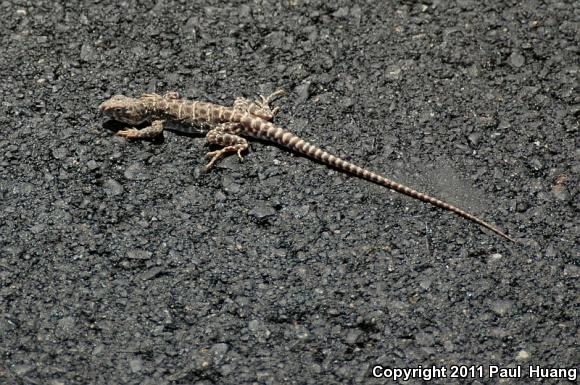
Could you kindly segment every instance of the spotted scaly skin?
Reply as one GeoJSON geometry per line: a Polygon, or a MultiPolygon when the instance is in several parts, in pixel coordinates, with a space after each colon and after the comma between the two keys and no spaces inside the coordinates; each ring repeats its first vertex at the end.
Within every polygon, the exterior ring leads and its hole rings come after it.
{"type": "Polygon", "coordinates": [[[336,169],[374,183],[456,214],[485,228],[512,242],[517,242],[495,226],[453,205],[403,185],[331,154],[317,146],[306,141],[294,134],[270,122],[278,109],[271,109],[269,105],[271,100],[283,94],[283,91],[278,91],[267,97],[260,96],[259,100],[254,102],[240,98],[235,100],[233,108],[205,102],[181,99],[177,93],[171,92],[162,96],[155,94],[145,94],[138,98],[117,95],[102,103],[99,108],[105,114],[116,120],[132,125],[139,125],[148,121],[152,124],[142,129],[131,128],[117,132],[117,135],[132,139],[154,138],[163,132],[163,122],[168,120],[180,124],[170,129],[186,133],[206,134],[208,142],[224,147],[205,155],[211,159],[205,169],[210,169],[218,159],[229,153],[235,153],[243,160],[242,153],[249,148],[245,137],[258,138],[275,143],[336,169]]]}

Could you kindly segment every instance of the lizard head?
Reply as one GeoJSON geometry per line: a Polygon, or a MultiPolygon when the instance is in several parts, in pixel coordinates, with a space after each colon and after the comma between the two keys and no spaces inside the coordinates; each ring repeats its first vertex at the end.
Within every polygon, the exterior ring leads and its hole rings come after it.
{"type": "Polygon", "coordinates": [[[133,98],[121,95],[115,95],[101,104],[98,108],[101,112],[115,120],[132,125],[138,125],[150,119],[150,111],[144,103],[138,99],[133,98]]]}

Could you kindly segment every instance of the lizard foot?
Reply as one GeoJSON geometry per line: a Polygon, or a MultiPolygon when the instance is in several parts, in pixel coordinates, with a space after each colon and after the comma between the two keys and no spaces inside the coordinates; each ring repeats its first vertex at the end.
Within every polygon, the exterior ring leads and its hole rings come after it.
{"type": "Polygon", "coordinates": [[[256,116],[267,121],[271,121],[276,113],[279,111],[279,107],[271,108],[270,106],[270,102],[277,97],[285,94],[285,91],[281,90],[278,90],[267,97],[260,95],[256,101],[251,101],[247,99],[243,98],[237,98],[234,102],[234,109],[244,112],[248,112],[255,116],[256,116]]]}
{"type": "Polygon", "coordinates": [[[280,89],[265,97],[261,95],[260,96],[261,102],[259,103],[265,106],[269,106],[270,102],[275,99],[279,97],[287,94],[283,89],[280,89]]]}
{"type": "Polygon", "coordinates": [[[272,117],[276,115],[280,108],[278,107],[273,108],[273,110],[270,106],[270,103],[275,99],[279,97],[279,96],[286,95],[286,94],[285,90],[280,89],[267,96],[259,95],[259,100],[254,103],[266,112],[267,110],[272,117]]]}
{"type": "Polygon", "coordinates": [[[162,135],[163,129],[163,121],[159,120],[151,122],[151,125],[141,129],[132,128],[116,132],[116,135],[129,139],[152,139],[162,135]]]}
{"type": "Polygon", "coordinates": [[[240,161],[244,160],[242,153],[246,148],[246,146],[238,145],[233,146],[228,146],[219,150],[214,151],[206,153],[205,158],[211,158],[210,162],[203,168],[207,171],[211,169],[214,166],[215,162],[223,157],[227,154],[232,152],[236,152],[240,161]]]}
{"type": "Polygon", "coordinates": [[[135,139],[139,137],[139,130],[135,128],[130,128],[132,129],[121,130],[116,132],[115,135],[129,139],[135,139]]]}

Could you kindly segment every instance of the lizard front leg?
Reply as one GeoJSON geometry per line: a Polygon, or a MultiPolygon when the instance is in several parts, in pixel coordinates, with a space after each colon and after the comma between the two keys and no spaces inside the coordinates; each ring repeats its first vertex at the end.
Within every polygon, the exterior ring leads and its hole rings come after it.
{"type": "Polygon", "coordinates": [[[233,123],[229,122],[227,123],[223,123],[218,125],[207,133],[206,136],[207,141],[211,144],[215,144],[223,147],[222,149],[206,153],[206,158],[211,158],[210,162],[205,167],[206,171],[212,168],[216,161],[229,153],[236,152],[240,160],[243,161],[242,152],[249,148],[247,140],[242,137],[237,135],[239,131],[240,127],[239,123],[233,123]]]}
{"type": "Polygon", "coordinates": [[[271,121],[276,113],[279,111],[279,107],[271,108],[270,105],[271,101],[280,96],[285,95],[285,91],[279,90],[266,97],[259,95],[259,99],[253,102],[247,99],[243,98],[237,98],[234,102],[233,108],[243,112],[247,112],[255,116],[268,121],[271,121]]]}
{"type": "Polygon", "coordinates": [[[132,128],[116,132],[116,135],[129,139],[152,139],[157,137],[162,134],[163,130],[163,120],[155,120],[148,126],[142,129],[132,128]]]}

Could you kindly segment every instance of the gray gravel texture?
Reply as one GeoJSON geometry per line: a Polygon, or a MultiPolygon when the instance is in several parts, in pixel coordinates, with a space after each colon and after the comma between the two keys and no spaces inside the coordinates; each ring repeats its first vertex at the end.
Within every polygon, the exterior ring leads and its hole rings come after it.
{"type": "MultiPolygon", "coordinates": [[[[372,377],[373,366],[404,368],[454,365],[572,367],[579,363],[579,205],[578,88],[580,6],[578,2],[378,1],[177,1],[5,1],[0,1],[0,289],[0,384],[383,384],[391,381],[372,377]],[[237,96],[254,97],[281,88],[288,91],[275,122],[334,153],[481,215],[523,241],[512,244],[458,217],[320,165],[277,146],[255,141],[243,164],[234,155],[204,174],[205,139],[166,132],[162,141],[132,143],[117,136],[96,107],[110,95],[175,90],[187,97],[228,104],[237,96]]],[[[460,384],[465,380],[446,378],[429,383],[460,384]]],[[[487,375],[467,382],[498,383],[487,375]]],[[[550,379],[543,383],[570,384],[568,379],[550,379]]],[[[406,384],[424,383],[416,377],[406,384]]]]}

